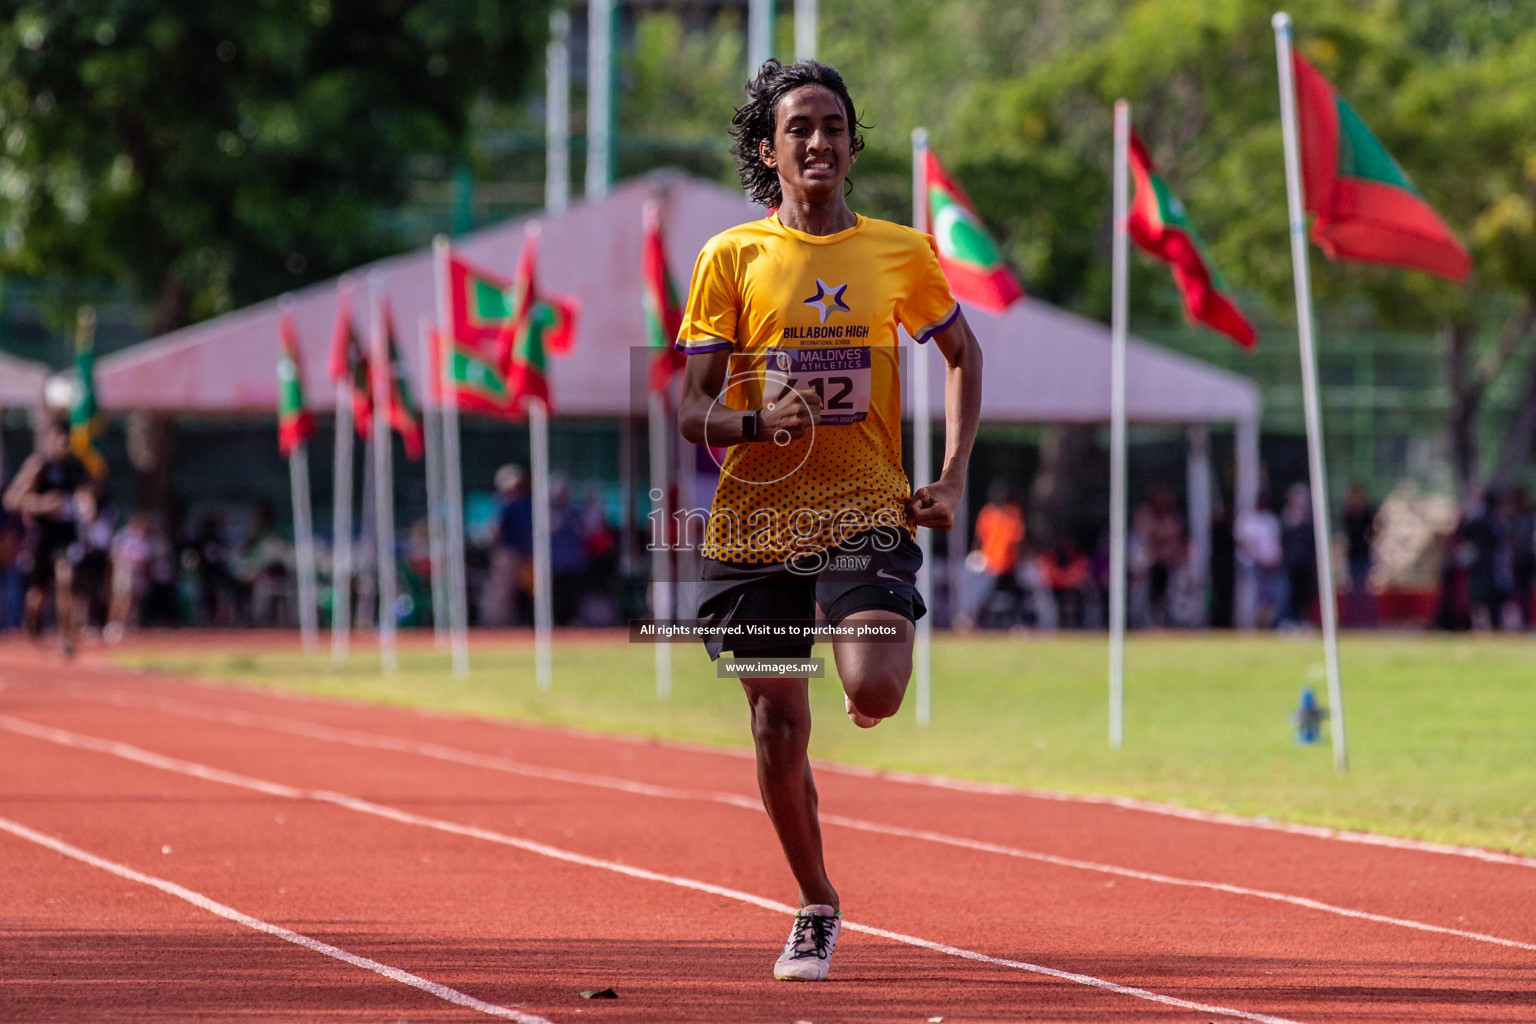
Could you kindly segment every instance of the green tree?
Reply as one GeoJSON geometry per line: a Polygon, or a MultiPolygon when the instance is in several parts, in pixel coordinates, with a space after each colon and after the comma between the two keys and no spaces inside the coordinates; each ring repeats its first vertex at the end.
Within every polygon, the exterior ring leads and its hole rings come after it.
{"type": "Polygon", "coordinates": [[[0,268],[19,273],[105,278],[126,283],[148,307],[151,336],[335,273],[399,247],[379,214],[404,201],[413,165],[426,155],[458,156],[464,149],[469,110],[477,97],[510,98],[530,84],[547,28],[548,3],[537,0],[384,0],[350,4],[332,0],[259,0],[226,4],[187,0],[3,0],[0,11],[0,268]]]}
{"type": "MultiPolygon", "coordinates": [[[[1349,100],[1408,170],[1418,187],[1471,247],[1477,271],[1460,287],[1420,273],[1315,260],[1313,287],[1322,308],[1346,315],[1365,296],[1374,323],[1435,330],[1441,339],[1451,405],[1448,428],[1457,478],[1465,488],[1480,478],[1485,462],[1477,448],[1478,424],[1489,388],[1512,364],[1532,361],[1536,308],[1536,101],[1522,81],[1536,57],[1536,24],[1525,14],[1500,20],[1496,4],[1302,0],[1293,4],[1299,47],[1349,100]]],[[[1257,0],[1146,0],[1131,7],[1101,40],[1042,62],[1020,78],[979,83],[962,101],[947,130],[960,139],[981,140],[1099,199],[1085,208],[1059,194],[1038,194],[1052,217],[1091,237],[1106,238],[1111,102],[1122,95],[1134,102],[1138,131],[1147,139],[1178,192],[1195,211],[1219,266],[1235,285],[1260,292],[1284,310],[1292,288],[1270,3],[1257,0]]],[[[1497,481],[1506,484],[1523,468],[1536,420],[1535,364],[1525,406],[1505,436],[1497,481]]],[[[1063,296],[1099,316],[1107,309],[1103,244],[1092,248],[1080,293],[1063,296]]],[[[1025,264],[1031,282],[1040,270],[1025,264]]]]}

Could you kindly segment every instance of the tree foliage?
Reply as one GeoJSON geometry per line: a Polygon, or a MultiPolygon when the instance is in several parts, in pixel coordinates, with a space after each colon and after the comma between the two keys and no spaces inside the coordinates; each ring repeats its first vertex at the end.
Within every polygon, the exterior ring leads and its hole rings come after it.
{"type": "Polygon", "coordinates": [[[232,4],[193,0],[4,0],[0,7],[0,265],[14,272],[106,278],[124,282],[151,307],[151,335],[344,270],[397,247],[379,214],[404,200],[413,160],[462,151],[471,101],[478,96],[509,97],[526,87],[541,65],[534,57],[546,34],[547,2],[485,0],[245,0],[232,4]]]}

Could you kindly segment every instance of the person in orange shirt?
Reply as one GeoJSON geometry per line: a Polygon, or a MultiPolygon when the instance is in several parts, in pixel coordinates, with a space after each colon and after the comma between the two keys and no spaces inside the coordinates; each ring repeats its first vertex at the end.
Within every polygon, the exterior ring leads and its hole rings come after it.
{"type": "Polygon", "coordinates": [[[982,554],[984,572],[991,578],[991,585],[978,604],[978,619],[984,619],[988,607],[999,593],[1011,595],[1015,617],[1022,609],[1027,598],[1016,576],[1020,554],[1026,535],[1025,519],[1019,505],[1003,483],[995,482],[990,486],[988,503],[980,510],[975,526],[973,550],[982,554]]]}

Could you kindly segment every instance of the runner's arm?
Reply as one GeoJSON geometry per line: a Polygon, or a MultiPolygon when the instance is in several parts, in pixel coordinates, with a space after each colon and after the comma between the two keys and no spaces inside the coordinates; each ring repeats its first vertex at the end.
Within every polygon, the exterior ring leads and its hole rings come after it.
{"type": "MultiPolygon", "coordinates": [[[[747,411],[729,408],[718,399],[726,379],[731,353],[727,350],[690,355],[684,370],[679,417],[679,428],[684,438],[692,443],[726,447],[748,442],[742,431],[742,421],[747,411]]],[[[791,440],[803,436],[819,421],[822,399],[815,391],[795,391],[802,401],[775,401],[770,408],[762,410],[757,440],[771,439],[780,430],[787,431],[791,440]]]]}
{"type": "Polygon", "coordinates": [[[5,490],[3,498],[3,506],[8,511],[24,514],[32,514],[34,510],[30,507],[31,490],[44,461],[41,455],[34,453],[26,459],[9,486],[5,490]]]}
{"type": "Polygon", "coordinates": [[[932,338],[947,363],[945,386],[945,454],[942,472],[937,482],[917,489],[908,505],[915,525],[947,532],[952,528],[979,422],[981,399],[982,352],[962,312],[950,327],[932,338]]]}

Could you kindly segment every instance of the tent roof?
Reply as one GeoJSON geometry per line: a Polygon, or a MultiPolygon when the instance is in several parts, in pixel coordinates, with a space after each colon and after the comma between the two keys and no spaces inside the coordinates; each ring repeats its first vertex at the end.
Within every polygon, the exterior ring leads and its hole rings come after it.
{"type": "Polygon", "coordinates": [[[49,369],[45,364],[0,352],[0,407],[10,408],[19,407],[34,408],[42,403],[45,385],[49,375],[49,369]]]}
{"type": "MultiPolygon", "coordinates": [[[[549,376],[556,415],[618,416],[640,408],[631,402],[631,349],[645,344],[640,275],[641,206],[650,197],[659,199],[673,278],[688,281],[694,256],[711,235],[761,214],[737,192],[672,171],[662,171],[624,182],[602,201],[578,203],[562,214],[541,217],[539,286],[581,298],[579,336],[573,354],[550,360],[549,376]]],[[[114,353],[97,363],[98,398],[104,409],[191,413],[272,412],[277,405],[278,300],[270,300],[114,353]]],[[[1109,332],[1104,326],[1029,299],[999,318],[974,310],[967,314],[986,352],[983,417],[990,422],[1103,421],[1109,417],[1109,332]]],[[[1133,421],[1192,422],[1258,418],[1258,389],[1245,378],[1133,340],[1128,353],[1128,412],[1133,421]]],[[[434,314],[434,275],[430,248],[364,266],[355,271],[359,328],[366,324],[365,286],[370,277],[381,274],[401,333],[404,363],[419,382],[418,320],[434,314]]],[[[324,378],[337,299],[334,279],[293,294],[308,403],[318,410],[334,408],[334,390],[324,378]]],[[[488,269],[511,276],[529,218],[522,217],[455,239],[455,251],[488,269]]],[[[935,394],[941,394],[943,376],[935,373],[935,394]]]]}

